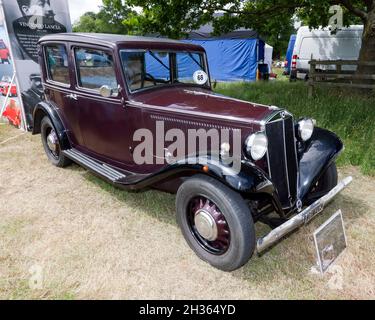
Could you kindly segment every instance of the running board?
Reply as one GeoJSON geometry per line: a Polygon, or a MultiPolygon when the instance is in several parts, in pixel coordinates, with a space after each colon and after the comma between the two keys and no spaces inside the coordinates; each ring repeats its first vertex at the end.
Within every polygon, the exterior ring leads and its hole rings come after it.
{"type": "Polygon", "coordinates": [[[99,162],[90,157],[75,149],[63,150],[63,154],[70,159],[85,168],[108,180],[113,183],[117,183],[119,180],[127,178],[125,177],[127,176],[105,164],[99,162]]]}

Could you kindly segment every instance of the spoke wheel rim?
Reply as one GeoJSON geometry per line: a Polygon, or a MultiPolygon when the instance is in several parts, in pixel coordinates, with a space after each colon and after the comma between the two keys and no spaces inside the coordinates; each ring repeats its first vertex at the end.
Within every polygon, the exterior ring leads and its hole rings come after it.
{"type": "Polygon", "coordinates": [[[60,152],[60,148],[58,138],[53,128],[48,128],[46,132],[46,144],[49,152],[53,158],[58,159],[59,157],[60,152]]]}
{"type": "Polygon", "coordinates": [[[211,200],[204,196],[197,196],[190,200],[187,212],[188,223],[190,231],[194,238],[200,245],[205,250],[212,254],[219,255],[225,254],[229,250],[231,234],[229,226],[227,221],[217,205],[211,200]]]}

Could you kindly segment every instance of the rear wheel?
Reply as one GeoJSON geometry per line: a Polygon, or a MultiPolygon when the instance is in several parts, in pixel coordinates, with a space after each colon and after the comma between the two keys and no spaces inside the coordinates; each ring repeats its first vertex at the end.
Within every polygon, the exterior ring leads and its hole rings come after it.
{"type": "Polygon", "coordinates": [[[42,119],[41,124],[41,136],[44,149],[49,160],[52,164],[58,167],[65,167],[71,164],[71,160],[63,155],[58,137],[54,127],[49,117],[46,116],[42,119]]]}
{"type": "Polygon", "coordinates": [[[244,265],[251,257],[255,248],[255,234],[254,225],[251,213],[243,199],[239,194],[212,178],[204,176],[198,176],[188,180],[178,189],[176,200],[177,221],[188,244],[199,257],[219,269],[226,271],[232,271],[244,265]]]}

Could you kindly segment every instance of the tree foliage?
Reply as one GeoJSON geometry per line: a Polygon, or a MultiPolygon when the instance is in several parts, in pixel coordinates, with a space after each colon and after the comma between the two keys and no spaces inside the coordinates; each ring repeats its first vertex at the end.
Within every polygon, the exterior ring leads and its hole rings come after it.
{"type": "Polygon", "coordinates": [[[194,30],[207,23],[212,23],[214,27],[214,34],[225,33],[243,27],[255,30],[264,37],[269,44],[273,45],[276,51],[284,50],[289,39],[289,35],[293,32],[294,19],[298,17],[304,24],[314,28],[321,26],[327,26],[332,15],[328,9],[333,5],[341,5],[344,11],[344,25],[364,23],[364,31],[362,39],[362,46],[359,60],[365,61],[375,61],[375,0],[103,0],[103,5],[99,13],[86,13],[74,27],[75,31],[118,33],[123,34],[145,34],[156,33],[173,38],[183,38],[189,31],[194,30]],[[139,6],[143,11],[139,14],[133,10],[139,6]],[[217,12],[223,12],[219,17],[217,12]]]}
{"type": "Polygon", "coordinates": [[[212,21],[216,34],[230,31],[242,27],[255,29],[267,39],[269,43],[277,46],[281,39],[292,32],[293,17],[297,17],[310,27],[327,26],[332,15],[329,11],[331,5],[341,5],[344,10],[344,25],[361,22],[365,25],[364,39],[361,53],[361,57],[367,51],[367,58],[375,57],[375,53],[369,55],[369,44],[374,42],[370,39],[375,39],[375,0],[240,0],[128,0],[127,5],[132,6],[139,6],[144,10],[138,15],[133,15],[125,23],[133,32],[144,33],[158,32],[171,38],[179,38],[191,30],[197,29],[202,25],[212,21]],[[223,15],[218,17],[214,14],[223,11],[223,15]]]}
{"type": "Polygon", "coordinates": [[[103,0],[103,4],[100,9],[99,13],[89,12],[85,13],[80,19],[73,27],[73,32],[83,32],[104,33],[127,34],[130,32],[128,24],[122,23],[128,19],[130,15],[134,15],[135,13],[126,3],[120,0],[103,0]]]}

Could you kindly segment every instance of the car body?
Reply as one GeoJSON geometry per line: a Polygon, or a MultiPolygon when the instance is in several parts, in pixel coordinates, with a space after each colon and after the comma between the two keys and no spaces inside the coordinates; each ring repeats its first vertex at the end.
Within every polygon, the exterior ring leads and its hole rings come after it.
{"type": "Polygon", "coordinates": [[[29,80],[30,86],[28,90],[24,90],[21,94],[22,101],[23,103],[23,107],[26,119],[27,127],[32,127],[33,123],[33,113],[36,106],[39,102],[43,100],[44,95],[41,77],[39,73],[33,73],[29,75],[29,80]]]}
{"type": "Polygon", "coordinates": [[[5,64],[3,63],[8,63],[9,65],[10,59],[10,54],[9,50],[2,39],[0,39],[0,63],[5,64]]]}
{"type": "Polygon", "coordinates": [[[17,95],[17,87],[15,83],[12,83],[12,78],[8,76],[3,76],[0,82],[0,91],[3,96],[7,96],[9,90],[9,95],[12,97],[16,97],[17,95]]]}
{"type": "MultiPolygon", "coordinates": [[[[297,33],[292,58],[292,78],[305,79],[310,70],[310,66],[309,62],[312,58],[316,60],[356,60],[358,59],[362,41],[363,25],[354,25],[349,27],[341,29],[334,33],[328,28],[311,29],[306,26],[300,27],[297,33]]],[[[353,66],[345,66],[342,70],[351,72],[354,71],[353,66]]],[[[335,68],[335,66],[322,66],[324,65],[318,67],[323,70],[335,68]]]]}
{"type": "Polygon", "coordinates": [[[35,108],[33,134],[41,133],[43,145],[50,161],[56,166],[65,167],[72,160],[114,185],[129,190],[141,190],[155,188],[177,194],[176,203],[177,220],[188,243],[199,256],[216,267],[228,271],[236,269],[246,263],[257,247],[259,252],[274,244],[286,231],[287,220],[295,228],[321,211],[325,204],[348,184],[350,179],[338,184],[335,160],[344,147],[336,134],[320,128],[313,128],[313,120],[304,119],[297,123],[289,112],[281,108],[242,101],[217,94],[212,91],[205,51],[202,47],[168,39],[95,34],[62,34],[43,37],[40,41],[40,64],[45,97],[35,108]],[[266,237],[256,241],[254,227],[256,220],[278,227],[266,237]],[[190,133],[213,133],[202,147],[195,145],[190,149],[190,133]],[[216,149],[213,134],[220,131],[229,135],[216,149]],[[183,141],[179,146],[185,152],[174,158],[176,140],[183,141]],[[228,159],[240,164],[238,168],[231,165],[228,159]],[[273,212],[278,214],[277,220],[268,215],[273,212]],[[305,142],[298,136],[299,132],[305,136],[305,142]],[[137,161],[148,156],[150,161],[137,161]],[[139,153],[140,145],[146,148],[139,153]],[[179,140],[180,135],[189,139],[179,140]]]}

